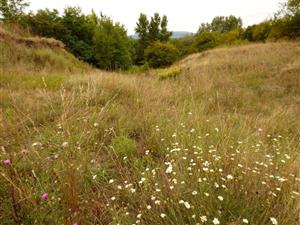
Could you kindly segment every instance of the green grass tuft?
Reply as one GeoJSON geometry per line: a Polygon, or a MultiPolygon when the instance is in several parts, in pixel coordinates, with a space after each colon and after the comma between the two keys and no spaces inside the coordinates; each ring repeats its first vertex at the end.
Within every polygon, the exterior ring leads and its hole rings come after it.
{"type": "Polygon", "coordinates": [[[112,141],[112,145],[114,149],[117,156],[121,158],[128,157],[126,158],[131,158],[136,152],[136,144],[133,140],[128,138],[129,137],[122,136],[121,136],[114,138],[112,141]]]}

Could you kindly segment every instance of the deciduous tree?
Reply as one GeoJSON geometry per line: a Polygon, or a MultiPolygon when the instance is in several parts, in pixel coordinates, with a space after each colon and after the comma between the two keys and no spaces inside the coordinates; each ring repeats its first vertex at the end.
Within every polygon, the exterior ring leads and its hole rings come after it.
{"type": "Polygon", "coordinates": [[[20,17],[25,14],[24,13],[25,8],[29,6],[29,4],[27,1],[23,0],[0,0],[0,19],[7,22],[17,22],[22,18],[20,17]]]}

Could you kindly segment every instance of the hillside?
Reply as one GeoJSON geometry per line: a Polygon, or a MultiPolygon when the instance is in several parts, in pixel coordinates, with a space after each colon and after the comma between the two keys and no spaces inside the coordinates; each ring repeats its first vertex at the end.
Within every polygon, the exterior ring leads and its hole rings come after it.
{"type": "Polygon", "coordinates": [[[28,71],[32,71],[41,72],[42,70],[48,72],[55,71],[68,72],[66,71],[72,72],[83,69],[88,66],[81,62],[68,52],[64,50],[64,46],[62,42],[53,39],[34,37],[26,37],[23,35],[13,34],[0,26],[0,48],[2,56],[0,60],[0,65],[1,69],[10,70],[28,71]]]}
{"type": "Polygon", "coordinates": [[[232,225],[253,224],[266,225],[270,224],[295,225],[300,223],[299,214],[300,82],[300,44],[296,42],[257,44],[228,48],[221,48],[190,56],[175,65],[182,68],[182,72],[175,78],[160,80],[157,76],[159,71],[153,70],[145,74],[133,74],[111,73],[90,69],[62,49],[45,46],[34,47],[12,40],[1,39],[0,44],[0,54],[5,56],[0,58],[1,94],[0,171],[0,220],[2,224],[156,224],[228,224],[232,225]]]}

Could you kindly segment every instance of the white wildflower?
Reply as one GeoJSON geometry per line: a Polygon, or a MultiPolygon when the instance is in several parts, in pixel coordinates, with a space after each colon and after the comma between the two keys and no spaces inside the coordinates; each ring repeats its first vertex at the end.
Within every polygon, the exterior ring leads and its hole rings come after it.
{"type": "Polygon", "coordinates": [[[230,173],[228,176],[227,174],[227,179],[230,180],[234,179],[234,178],[230,173]]]}
{"type": "Polygon", "coordinates": [[[111,184],[115,181],[112,179],[111,179],[109,180],[109,184],[111,184]]]}
{"type": "Polygon", "coordinates": [[[41,146],[42,145],[41,142],[35,142],[32,144],[32,148],[33,147],[41,146]]]}
{"type": "Polygon", "coordinates": [[[169,164],[169,165],[166,170],[166,172],[167,174],[172,173],[173,169],[172,164],[169,164]]]}
{"type": "Polygon", "coordinates": [[[66,142],[63,142],[61,146],[64,148],[67,148],[69,145],[69,143],[65,141],[66,142]]]}
{"type": "Polygon", "coordinates": [[[207,217],[205,216],[201,216],[200,219],[202,223],[203,221],[203,223],[207,221],[207,217]]]}
{"type": "Polygon", "coordinates": [[[220,221],[216,218],[214,218],[212,222],[213,222],[214,225],[216,225],[220,224],[220,221]]]}
{"type": "Polygon", "coordinates": [[[192,194],[193,195],[197,195],[198,192],[197,191],[193,191],[192,194]]]}
{"type": "Polygon", "coordinates": [[[242,222],[248,224],[250,222],[246,219],[243,219],[242,222]]]}
{"type": "Polygon", "coordinates": [[[189,203],[190,202],[184,202],[185,207],[188,209],[192,208],[191,207],[189,203]]]}
{"type": "Polygon", "coordinates": [[[270,219],[273,225],[278,225],[278,220],[277,222],[276,218],[272,217],[270,219]]]}

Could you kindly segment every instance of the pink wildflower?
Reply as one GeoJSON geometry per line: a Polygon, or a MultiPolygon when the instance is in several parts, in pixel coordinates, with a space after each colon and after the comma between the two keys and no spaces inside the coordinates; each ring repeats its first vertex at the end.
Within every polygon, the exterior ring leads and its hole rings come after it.
{"type": "Polygon", "coordinates": [[[4,163],[2,164],[9,165],[11,164],[11,160],[9,159],[1,161],[4,163]]]}
{"type": "Polygon", "coordinates": [[[45,193],[41,195],[41,199],[43,200],[47,200],[49,196],[48,193],[45,193]]]}

